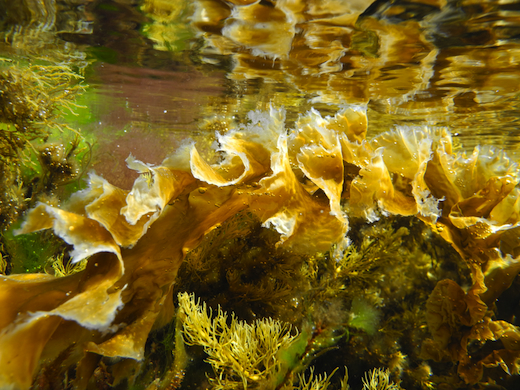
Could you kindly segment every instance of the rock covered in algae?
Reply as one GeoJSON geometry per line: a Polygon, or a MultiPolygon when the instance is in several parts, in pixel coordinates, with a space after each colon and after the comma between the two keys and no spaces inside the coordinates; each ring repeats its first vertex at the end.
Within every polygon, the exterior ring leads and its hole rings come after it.
{"type": "MultiPolygon", "coordinates": [[[[437,358],[450,340],[469,327],[469,335],[462,340],[476,339],[483,320],[490,331],[480,340],[501,340],[506,348],[473,363],[477,367],[505,362],[510,372],[515,372],[517,353],[515,341],[517,328],[503,321],[496,321],[486,314],[493,301],[506,289],[520,269],[516,257],[517,242],[507,232],[518,228],[517,212],[506,217],[504,208],[517,204],[515,186],[518,182],[518,169],[503,153],[491,148],[477,148],[470,157],[453,151],[450,134],[446,129],[420,128],[398,128],[370,140],[365,139],[367,122],[363,106],[345,107],[333,117],[322,118],[316,110],[305,114],[297,122],[297,128],[286,132],[283,109],[249,113],[249,123],[217,137],[222,160],[212,165],[202,159],[194,144],[186,144],[159,166],[153,166],[128,158],[128,166],[141,174],[130,191],[121,190],[92,173],[88,188],[73,195],[63,209],[41,203],[29,213],[19,233],[50,229],[73,247],[73,262],[88,257],[87,269],[63,278],[34,274],[3,276],[0,298],[3,314],[0,324],[1,365],[0,385],[23,389],[29,387],[41,361],[48,361],[66,355],[66,365],[75,368],[75,386],[85,388],[102,356],[143,360],[146,340],[151,330],[163,325],[171,318],[172,286],[182,260],[210,231],[244,210],[252,212],[264,227],[271,227],[279,236],[278,246],[306,256],[331,250],[338,257],[348,244],[349,217],[361,216],[372,222],[385,215],[415,215],[441,234],[461,255],[470,267],[473,284],[465,294],[447,282],[441,282],[429,301],[429,325],[433,338],[424,351],[437,358]],[[447,304],[439,297],[446,288],[455,295],[447,304]],[[447,320],[443,317],[445,305],[450,305],[451,314],[447,320]]],[[[460,363],[462,373],[468,360],[463,347],[447,357],[460,363]]]]}
{"type": "Polygon", "coordinates": [[[118,189],[96,175],[91,175],[89,188],[74,195],[62,210],[42,203],[30,212],[19,233],[51,228],[69,244],[75,246],[72,255],[74,262],[90,256],[87,269],[69,277],[57,278],[46,276],[5,276],[2,301],[5,308],[2,337],[3,352],[1,360],[11,368],[3,372],[2,383],[27,389],[40,357],[54,358],[65,349],[72,348],[78,362],[76,382],[79,387],[91,376],[91,360],[80,357],[91,352],[100,355],[141,359],[146,338],[162,308],[179,266],[186,252],[195,247],[205,233],[246,207],[252,207],[265,223],[274,225],[284,239],[293,239],[292,245],[301,250],[327,249],[332,242],[342,240],[346,231],[345,223],[329,213],[328,202],[314,200],[299,182],[290,167],[282,111],[273,110],[270,114],[257,114],[251,133],[251,139],[247,139],[248,127],[227,136],[222,141],[223,148],[228,147],[229,158],[213,168],[201,160],[194,146],[188,145],[166,160],[161,167],[152,167],[129,158],[128,165],[142,173],[130,191],[118,189]],[[271,145],[254,137],[254,126],[277,135],[271,145]],[[323,231],[323,241],[294,240],[294,236],[309,237],[315,226],[323,231]],[[228,172],[246,172],[227,183],[219,171],[228,172]],[[244,188],[239,192],[239,187],[252,179],[260,180],[254,189],[244,188]],[[16,347],[22,338],[27,344],[23,354],[17,353],[16,347]],[[312,223],[306,219],[307,210],[317,218],[312,223]],[[209,188],[203,191],[194,191],[201,185],[209,188]],[[26,294],[17,294],[22,289],[26,294]]]}

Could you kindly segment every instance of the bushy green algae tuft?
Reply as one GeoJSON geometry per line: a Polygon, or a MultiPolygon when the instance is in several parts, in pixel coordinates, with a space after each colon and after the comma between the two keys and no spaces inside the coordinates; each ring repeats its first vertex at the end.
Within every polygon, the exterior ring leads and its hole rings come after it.
{"type": "MultiPolygon", "coordinates": [[[[314,375],[315,367],[310,367],[308,375],[303,374],[311,360],[305,361],[306,355],[319,352],[313,346],[316,342],[316,334],[312,334],[309,326],[304,327],[303,332],[291,331],[290,326],[270,318],[257,320],[250,324],[236,319],[232,314],[230,318],[219,307],[215,314],[208,310],[204,303],[200,304],[193,295],[182,293],[179,297],[179,316],[186,345],[201,345],[208,356],[206,361],[211,364],[214,374],[207,376],[212,389],[247,389],[251,388],[288,390],[327,389],[337,369],[328,374],[314,375]]],[[[390,381],[390,371],[382,369],[375,369],[365,374],[363,381],[363,389],[368,390],[384,389],[389,390],[396,390],[401,388],[390,381]]],[[[341,382],[341,389],[348,389],[348,372],[345,368],[345,374],[341,382]]]]}
{"type": "Polygon", "coordinates": [[[356,297],[352,302],[350,310],[350,318],[348,322],[349,326],[363,330],[369,335],[374,335],[378,329],[380,313],[374,306],[365,299],[360,297],[356,297]]]}
{"type": "Polygon", "coordinates": [[[15,262],[7,268],[10,272],[40,272],[44,270],[50,257],[64,255],[61,250],[54,251],[48,250],[49,246],[56,246],[56,240],[41,244],[41,248],[35,248],[36,243],[29,242],[21,243],[24,239],[15,239],[7,231],[10,226],[27,209],[39,201],[57,205],[67,192],[73,191],[79,187],[79,180],[88,163],[92,152],[91,147],[78,132],[67,125],[63,118],[69,115],[75,115],[76,98],[85,88],[82,82],[83,78],[68,65],[59,65],[40,60],[30,64],[27,60],[0,58],[0,185],[3,189],[0,198],[0,229],[2,233],[2,254],[4,258],[15,262]],[[19,247],[26,247],[27,253],[22,254],[19,247]]]}

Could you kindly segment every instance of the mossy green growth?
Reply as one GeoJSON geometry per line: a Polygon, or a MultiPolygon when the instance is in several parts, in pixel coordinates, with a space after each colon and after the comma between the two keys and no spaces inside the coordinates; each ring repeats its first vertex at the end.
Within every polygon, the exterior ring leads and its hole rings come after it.
{"type": "Polygon", "coordinates": [[[0,57],[0,169],[3,173],[0,177],[0,186],[4,189],[0,195],[0,229],[7,229],[11,223],[17,220],[23,211],[32,206],[41,194],[49,195],[60,185],[66,184],[72,178],[76,178],[80,170],[75,161],[81,136],[64,122],[64,116],[71,114],[79,107],[75,102],[76,96],[83,91],[82,76],[74,72],[69,66],[52,64],[41,61],[30,62],[0,57]],[[49,139],[60,139],[55,143],[49,143],[49,139]],[[74,140],[67,143],[65,135],[74,140]]]}
{"type": "Polygon", "coordinates": [[[350,313],[350,319],[348,323],[349,326],[363,330],[370,336],[374,335],[378,329],[378,326],[380,318],[380,313],[366,298],[356,297],[352,302],[350,313]]]}
{"type": "Polygon", "coordinates": [[[295,371],[301,371],[301,360],[308,347],[312,334],[310,326],[305,326],[300,333],[294,340],[292,343],[287,346],[280,349],[275,357],[279,363],[279,368],[276,376],[275,377],[275,386],[272,388],[276,388],[286,381],[288,374],[295,371]]]}
{"type": "Polygon", "coordinates": [[[11,273],[15,274],[22,273],[41,273],[45,272],[47,268],[51,269],[53,260],[58,256],[63,256],[65,248],[63,242],[54,236],[51,232],[45,231],[26,234],[16,236],[12,233],[15,229],[11,228],[3,234],[3,239],[4,247],[11,257],[11,273]]]}

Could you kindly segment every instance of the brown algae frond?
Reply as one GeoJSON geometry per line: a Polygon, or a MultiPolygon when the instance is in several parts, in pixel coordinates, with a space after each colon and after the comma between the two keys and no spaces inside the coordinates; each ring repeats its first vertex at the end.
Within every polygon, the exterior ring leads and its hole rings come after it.
{"type": "MultiPolygon", "coordinates": [[[[128,166],[141,174],[128,192],[91,173],[88,188],[73,195],[64,207],[40,204],[30,211],[18,234],[50,228],[73,247],[72,263],[88,258],[87,269],[62,278],[29,275],[3,277],[5,315],[0,321],[1,364],[8,369],[0,374],[0,383],[28,388],[42,355],[51,360],[67,349],[71,354],[68,368],[79,374],[73,381],[78,388],[87,388],[95,366],[82,357],[96,355],[110,386],[123,379],[109,381],[132,360],[139,362],[147,356],[148,334],[173,319],[173,289],[195,291],[198,285],[214,305],[240,301],[263,302],[239,313],[248,323],[218,311],[214,317],[187,295],[181,295],[183,329],[187,343],[202,345],[215,369],[214,386],[243,386],[265,380],[268,389],[293,384],[312,362],[317,368],[323,355],[336,348],[342,348],[343,354],[328,354],[333,368],[348,365],[357,373],[385,365],[408,386],[433,384],[425,358],[439,362],[435,369],[456,385],[479,382],[488,367],[500,366],[507,372],[516,373],[518,328],[512,323],[494,318],[494,302],[509,287],[520,270],[515,234],[520,217],[517,186],[519,179],[517,166],[495,148],[477,148],[470,157],[454,150],[447,129],[401,127],[366,140],[366,119],[363,107],[345,107],[331,119],[312,111],[298,118],[296,130],[286,131],[283,109],[249,113],[249,123],[216,138],[223,158],[213,165],[205,161],[192,143],[184,146],[157,167],[129,158],[128,166]],[[11,358],[22,337],[30,342],[23,360],[11,358]],[[500,341],[493,350],[486,349],[473,342],[500,341]],[[458,377],[441,363],[447,361],[458,370],[458,377]],[[125,359],[107,366],[113,357],[125,359]],[[187,255],[184,272],[177,272],[187,255]]],[[[366,378],[367,385],[391,387],[386,375],[379,371],[366,378]]],[[[181,371],[169,370],[166,378],[182,381],[181,371]]]]}

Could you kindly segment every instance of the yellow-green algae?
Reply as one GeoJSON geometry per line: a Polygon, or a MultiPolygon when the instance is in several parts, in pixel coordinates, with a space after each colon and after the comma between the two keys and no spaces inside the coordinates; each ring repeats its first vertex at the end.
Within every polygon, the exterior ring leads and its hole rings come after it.
{"type": "Polygon", "coordinates": [[[32,242],[26,239],[14,238],[9,230],[12,223],[17,220],[22,213],[39,201],[57,204],[65,193],[76,190],[80,185],[80,179],[87,167],[92,151],[91,145],[75,130],[68,126],[63,118],[68,115],[75,115],[76,108],[75,97],[83,91],[82,77],[66,65],[56,65],[40,60],[38,65],[32,65],[19,60],[3,58],[0,68],[0,168],[2,172],[0,179],[3,190],[0,199],[0,221],[2,253],[6,260],[16,257],[17,261],[7,267],[14,272],[36,272],[43,269],[46,260],[66,250],[51,234],[46,234],[39,239],[41,243],[32,242]],[[56,249],[61,245],[61,251],[56,249]]]}
{"type": "Polygon", "coordinates": [[[80,180],[89,163],[92,153],[91,143],[87,142],[77,129],[68,125],[70,117],[74,118],[85,108],[78,105],[75,100],[85,89],[83,82],[83,70],[87,64],[85,54],[72,44],[68,44],[58,38],[58,32],[88,32],[83,13],[68,4],[57,4],[53,1],[36,2],[3,2],[0,26],[0,135],[0,183],[2,190],[0,197],[0,238],[2,259],[8,263],[3,272],[54,272],[49,262],[59,259],[64,267],[68,262],[67,247],[50,232],[33,234],[32,238],[13,238],[11,224],[39,201],[57,205],[61,200],[81,186],[80,180]]]}

